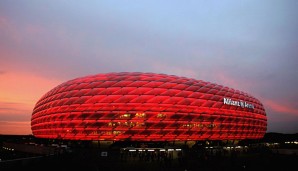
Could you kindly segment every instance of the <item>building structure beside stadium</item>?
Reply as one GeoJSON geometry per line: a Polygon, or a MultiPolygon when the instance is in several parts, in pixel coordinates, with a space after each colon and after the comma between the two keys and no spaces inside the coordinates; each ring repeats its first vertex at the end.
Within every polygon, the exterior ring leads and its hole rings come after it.
{"type": "Polygon", "coordinates": [[[77,78],[66,82],[59,85],[48,92],[37,102],[32,114],[31,127],[34,136],[41,138],[49,138],[71,140],[104,140],[121,141],[125,140],[138,141],[180,141],[203,140],[231,140],[258,139],[263,137],[267,128],[267,119],[264,107],[260,101],[247,93],[224,86],[199,80],[171,75],[151,73],[129,72],[122,72],[118,73],[105,73],[77,78]]]}

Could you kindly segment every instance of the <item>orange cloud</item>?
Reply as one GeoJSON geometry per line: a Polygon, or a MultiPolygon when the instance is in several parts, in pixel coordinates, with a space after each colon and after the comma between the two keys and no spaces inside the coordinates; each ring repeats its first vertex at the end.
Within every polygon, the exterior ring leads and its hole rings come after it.
{"type": "Polygon", "coordinates": [[[42,77],[34,74],[22,72],[10,72],[10,70],[7,72],[5,71],[0,74],[0,130],[0,134],[30,134],[31,132],[30,122],[32,111],[38,99],[48,91],[54,87],[61,83],[61,81],[42,77]]]}
{"type": "Polygon", "coordinates": [[[30,121],[22,122],[14,122],[0,121],[0,134],[13,135],[23,135],[32,134],[31,128],[30,123],[31,125],[30,121]]]}
{"type": "Polygon", "coordinates": [[[15,71],[17,72],[4,71],[4,73],[0,74],[0,101],[10,103],[20,103],[26,105],[34,105],[39,98],[48,91],[59,84],[62,81],[42,77],[31,73],[19,72],[15,71]]]}

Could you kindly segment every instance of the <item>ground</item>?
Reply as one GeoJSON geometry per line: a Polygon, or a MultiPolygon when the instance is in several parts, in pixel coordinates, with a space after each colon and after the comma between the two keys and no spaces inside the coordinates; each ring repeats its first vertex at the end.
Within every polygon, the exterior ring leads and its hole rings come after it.
{"type": "Polygon", "coordinates": [[[76,149],[70,153],[58,154],[50,156],[45,156],[27,161],[17,161],[4,165],[0,161],[1,171],[10,170],[28,170],[32,171],[49,170],[73,170],[96,171],[102,170],[103,171],[127,171],[125,170],[134,171],[185,171],[197,171],[195,170],[204,171],[211,170],[216,171],[229,170],[227,171],[240,170],[291,170],[297,166],[298,158],[297,154],[286,155],[273,153],[270,151],[263,150],[255,151],[250,151],[243,153],[237,153],[237,152],[228,154],[203,152],[193,151],[195,150],[189,151],[182,157],[173,159],[159,158],[155,157],[155,158],[142,159],[138,156],[129,156],[121,157],[119,150],[112,150],[108,152],[108,156],[101,156],[100,150],[94,149],[76,149]]]}

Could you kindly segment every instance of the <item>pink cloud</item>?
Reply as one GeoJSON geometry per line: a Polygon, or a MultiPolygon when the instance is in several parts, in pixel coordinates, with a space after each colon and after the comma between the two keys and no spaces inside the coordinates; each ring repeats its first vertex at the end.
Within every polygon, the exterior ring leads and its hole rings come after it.
{"type": "Polygon", "coordinates": [[[179,76],[182,76],[190,78],[199,79],[197,78],[197,74],[194,70],[186,68],[181,67],[173,66],[167,64],[155,62],[152,64],[153,70],[154,72],[159,73],[167,74],[171,74],[179,76]]]}
{"type": "Polygon", "coordinates": [[[13,22],[6,17],[4,16],[0,16],[0,30],[2,34],[0,34],[1,35],[5,36],[3,40],[6,40],[7,42],[7,38],[8,38],[16,43],[20,43],[22,39],[22,37],[19,33],[16,28],[18,27],[14,25],[13,22]]]}
{"type": "Polygon", "coordinates": [[[234,88],[239,87],[239,83],[238,83],[233,79],[226,74],[225,75],[222,71],[218,71],[214,73],[217,75],[214,75],[218,78],[215,80],[219,80],[220,81],[222,85],[232,87],[230,88],[234,88]]]}
{"type": "Polygon", "coordinates": [[[289,106],[279,102],[271,100],[267,99],[269,100],[263,100],[265,106],[266,106],[272,110],[276,112],[284,113],[286,114],[297,115],[298,117],[298,109],[295,108],[291,106],[289,106]]]}

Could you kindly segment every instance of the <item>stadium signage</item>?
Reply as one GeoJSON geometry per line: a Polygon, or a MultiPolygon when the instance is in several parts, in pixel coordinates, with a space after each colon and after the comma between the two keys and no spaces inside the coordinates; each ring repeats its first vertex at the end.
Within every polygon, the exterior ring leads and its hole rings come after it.
{"type": "Polygon", "coordinates": [[[242,108],[245,108],[254,109],[254,105],[246,102],[244,101],[239,100],[241,101],[239,101],[233,100],[229,98],[224,98],[223,101],[223,103],[227,105],[238,106],[242,108]]]}

